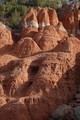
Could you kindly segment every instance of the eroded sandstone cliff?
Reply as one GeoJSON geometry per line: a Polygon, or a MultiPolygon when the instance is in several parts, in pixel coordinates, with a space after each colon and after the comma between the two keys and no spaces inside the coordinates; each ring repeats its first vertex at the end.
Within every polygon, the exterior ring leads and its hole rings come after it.
{"type": "MultiPolygon", "coordinates": [[[[80,40],[77,38],[73,36],[69,36],[67,31],[64,27],[62,22],[59,21],[56,11],[50,8],[35,8],[37,9],[32,8],[24,18],[22,23],[23,27],[22,29],[18,31],[11,31],[2,24],[0,31],[2,32],[2,35],[5,34],[5,38],[0,38],[1,43],[0,44],[0,99],[0,120],[44,120],[48,119],[51,113],[60,105],[67,103],[74,98],[77,92],[77,87],[80,83],[80,77],[79,73],[80,65],[79,60],[80,62],[80,40]],[[11,32],[12,32],[12,36],[11,37],[11,32]]],[[[65,17],[66,21],[68,20],[65,17]]]]}

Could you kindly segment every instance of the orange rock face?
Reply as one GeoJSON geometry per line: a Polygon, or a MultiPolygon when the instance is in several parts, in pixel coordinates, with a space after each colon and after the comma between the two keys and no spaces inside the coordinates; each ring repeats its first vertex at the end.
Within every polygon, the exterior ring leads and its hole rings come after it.
{"type": "Polygon", "coordinates": [[[33,27],[28,27],[26,28],[21,30],[21,38],[28,37],[32,37],[33,39],[33,37],[38,31],[38,29],[33,27]]]}
{"type": "Polygon", "coordinates": [[[59,21],[58,22],[58,17],[56,11],[50,8],[40,8],[36,9],[32,8],[24,18],[22,24],[23,28],[32,27],[34,27],[38,28],[39,26],[39,28],[51,25],[56,26],[57,26],[57,25],[59,21]]]}
{"type": "Polygon", "coordinates": [[[25,38],[24,38],[17,43],[16,45],[13,53],[19,57],[24,57],[32,55],[41,51],[39,47],[34,40],[33,42],[33,39],[28,37],[27,37],[25,38]]]}
{"type": "Polygon", "coordinates": [[[49,7],[48,11],[50,23],[50,25],[57,26],[58,22],[59,22],[58,17],[56,11],[50,8],[49,7]]]}
{"type": "Polygon", "coordinates": [[[49,26],[45,27],[45,28],[41,30],[37,33],[36,34],[33,38],[41,49],[44,51],[48,51],[54,48],[58,43],[57,42],[61,40],[61,38],[58,33],[54,27],[55,26],[49,26]]]}
{"type": "Polygon", "coordinates": [[[26,17],[24,18],[22,23],[23,27],[23,28],[30,27],[37,27],[38,29],[38,23],[36,15],[37,12],[36,11],[34,8],[31,8],[31,9],[28,13],[26,17]]]}
{"type": "Polygon", "coordinates": [[[63,40],[59,42],[59,44],[55,47],[54,51],[59,52],[69,52],[74,54],[74,55],[78,53],[79,51],[80,53],[80,40],[75,37],[70,37],[68,38],[63,40]]]}
{"type": "MultiPolygon", "coordinates": [[[[18,120],[17,116],[19,115],[15,114],[14,114],[14,109],[12,109],[16,107],[16,102],[22,104],[23,102],[24,106],[24,110],[26,106],[26,111],[22,113],[25,119],[26,117],[26,120],[31,120],[31,115],[33,119],[33,120],[37,120],[36,119],[40,120],[47,119],[47,118],[52,111],[59,105],[62,103],[68,102],[66,101],[70,99],[71,99],[73,95],[75,95],[76,92],[74,72],[75,71],[73,67],[75,62],[74,61],[74,60],[69,53],[48,53],[46,54],[42,54],[27,58],[23,59],[25,60],[18,61],[14,61],[8,64],[7,65],[2,71],[0,76],[3,75],[2,79],[1,80],[1,84],[4,91],[4,94],[8,96],[9,97],[9,101],[11,100],[10,97],[14,97],[13,103],[15,102],[15,104],[11,104],[12,105],[7,104],[7,108],[4,104],[4,106],[0,108],[0,115],[3,120],[5,120],[9,118],[8,112],[11,111],[14,116],[14,117],[12,115],[10,116],[14,118],[15,116],[15,120],[18,120]],[[6,112],[5,117],[3,116],[3,112],[6,112]],[[7,70],[7,76],[5,73],[5,69],[7,70]],[[17,95],[18,97],[20,99],[17,99],[17,95]],[[29,116],[29,118],[28,118],[25,116],[29,116]],[[68,80],[68,85],[67,83],[68,80]]],[[[18,110],[17,113],[19,110],[18,108],[18,110]]]]}
{"type": "MultiPolygon", "coordinates": [[[[79,61],[80,61],[79,57],[80,47],[80,40],[75,37],[69,37],[67,32],[63,25],[64,25],[64,21],[63,23],[59,21],[57,15],[56,11],[50,8],[35,8],[37,9],[32,8],[25,17],[22,22],[22,24],[23,28],[21,30],[17,31],[12,31],[12,37],[11,39],[11,31],[6,28],[3,24],[0,25],[1,29],[0,30],[3,36],[0,42],[1,47],[2,47],[0,51],[0,120],[47,120],[50,114],[60,105],[66,103],[70,100],[75,96],[76,92],[77,79],[80,80],[79,70],[80,65],[79,61]],[[11,41],[13,37],[14,42],[11,41]],[[1,42],[3,41],[4,43],[1,42]]],[[[70,26],[72,23],[72,12],[70,12],[68,17],[68,22],[70,26]],[[71,19],[71,24],[70,22],[71,19]]]]}
{"type": "Polygon", "coordinates": [[[1,23],[0,24],[0,48],[4,47],[5,45],[9,45],[13,43],[12,41],[11,32],[9,29],[7,29],[5,25],[1,23]]]}
{"type": "Polygon", "coordinates": [[[47,26],[51,25],[50,24],[48,12],[48,10],[44,8],[39,11],[37,19],[38,19],[39,27],[41,28],[47,26]]]}
{"type": "Polygon", "coordinates": [[[59,34],[61,39],[68,37],[68,35],[67,31],[64,27],[62,23],[63,22],[59,22],[57,26],[56,25],[56,29],[58,33],[59,34]]]}

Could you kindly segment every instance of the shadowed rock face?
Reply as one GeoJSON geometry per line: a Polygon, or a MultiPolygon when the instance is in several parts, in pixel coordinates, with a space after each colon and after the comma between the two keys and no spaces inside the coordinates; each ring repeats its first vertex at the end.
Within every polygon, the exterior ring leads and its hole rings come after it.
{"type": "Polygon", "coordinates": [[[29,115],[27,108],[23,105],[25,104],[17,103],[11,103],[13,104],[10,103],[6,105],[4,105],[4,106],[0,108],[0,116],[2,116],[0,119],[3,120],[10,120],[8,119],[13,120],[21,120],[19,119],[24,120],[31,120],[29,116],[29,115]],[[4,114],[5,112],[5,116],[4,114]],[[28,114],[26,114],[27,112],[28,114]]]}
{"type": "Polygon", "coordinates": [[[70,5],[66,4],[68,5],[61,6],[63,7],[59,9],[58,13],[58,17],[59,19],[63,24],[65,28],[68,32],[70,34],[80,34],[79,24],[80,18],[80,10],[78,9],[79,7],[76,9],[75,10],[74,6],[70,5]]]}

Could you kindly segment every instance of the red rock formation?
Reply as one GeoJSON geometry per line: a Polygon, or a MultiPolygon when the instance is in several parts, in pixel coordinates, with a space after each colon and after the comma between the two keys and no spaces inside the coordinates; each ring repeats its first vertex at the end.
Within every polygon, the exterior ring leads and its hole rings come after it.
{"type": "Polygon", "coordinates": [[[7,28],[4,24],[0,23],[0,48],[4,47],[6,45],[11,45],[13,43],[11,35],[11,31],[8,29],[7,28]]]}
{"type": "Polygon", "coordinates": [[[57,26],[58,22],[59,22],[57,14],[55,10],[50,8],[49,7],[48,11],[50,23],[50,25],[57,26]]]}
{"type": "Polygon", "coordinates": [[[35,9],[33,8],[31,8],[29,12],[28,11],[27,15],[23,20],[22,24],[23,28],[31,27],[35,27],[38,28],[38,23],[36,15],[37,17],[37,13],[35,9]]]}
{"type": "MultiPolygon", "coordinates": [[[[43,120],[48,119],[49,115],[60,105],[67,102],[68,101],[73,98],[73,97],[76,93],[76,82],[79,76],[78,69],[78,65],[79,60],[77,60],[77,57],[80,51],[80,42],[77,38],[73,37],[68,37],[68,35],[61,22],[58,21],[57,15],[55,11],[49,8],[43,9],[42,8],[34,9],[32,8],[28,14],[23,20],[23,28],[20,32],[21,36],[20,40],[16,42],[12,45],[7,48],[5,46],[1,49],[0,54],[0,120],[43,120]],[[3,52],[3,49],[5,49],[5,52],[3,52]],[[39,24],[39,30],[38,27],[38,22],[39,24]],[[45,22],[44,27],[43,26],[43,22],[44,24],[45,22]]],[[[71,11],[67,17],[68,21],[65,23],[69,23],[69,25],[73,25],[73,11],[71,11]]],[[[5,40],[5,44],[0,43],[2,45],[12,44],[12,42],[9,36],[10,34],[6,33],[6,37],[2,39],[5,40]]],[[[5,31],[10,31],[6,29],[4,25],[2,25],[1,30],[5,33],[5,31]]],[[[71,31],[73,26],[69,26],[71,31]]]]}
{"type": "Polygon", "coordinates": [[[9,104],[4,106],[0,109],[0,114],[1,118],[0,119],[5,120],[10,120],[8,119],[13,120],[31,120],[28,114],[27,115],[28,111],[26,107],[25,108],[23,104],[19,103],[11,103],[13,104],[9,104]],[[5,112],[5,116],[4,114],[5,112]]]}
{"type": "Polygon", "coordinates": [[[51,25],[56,26],[57,26],[58,22],[59,22],[57,14],[55,10],[50,8],[40,8],[36,9],[32,8],[31,9],[28,13],[24,18],[22,24],[23,28],[31,27],[35,27],[38,28],[39,26],[39,28],[51,25]]]}
{"type": "Polygon", "coordinates": [[[52,26],[48,26],[46,27],[42,30],[37,33],[33,38],[39,46],[43,51],[47,51],[52,49],[56,46],[57,46],[58,43],[57,42],[61,40],[61,39],[55,28],[52,26]]]}
{"type": "Polygon", "coordinates": [[[76,88],[74,72],[74,63],[75,65],[74,58],[68,53],[44,53],[42,54],[27,58],[23,60],[18,61],[14,61],[10,63],[6,66],[7,74],[5,74],[5,67],[4,69],[1,73],[4,77],[1,83],[4,90],[5,96],[6,94],[9,98],[14,96],[14,98],[13,102],[4,106],[0,108],[0,115],[3,120],[8,120],[9,118],[15,118],[15,120],[18,120],[19,110],[24,111],[22,115],[22,112],[21,111],[21,118],[27,120],[36,120],[36,119],[41,120],[47,119],[51,112],[56,108],[62,103],[64,103],[73,97],[74,94],[75,96],[76,88]],[[20,106],[20,102],[24,106],[20,108],[21,104],[20,106]],[[3,112],[5,112],[5,116],[3,116],[3,112]],[[24,110],[26,105],[26,112],[24,110]],[[16,100],[17,102],[18,103],[16,105],[16,100]],[[11,112],[10,116],[9,114],[7,113],[10,113],[11,112]],[[17,108],[17,105],[18,104],[19,105],[17,108]],[[22,118],[22,116],[23,116],[25,117],[22,118]],[[19,99],[16,98],[19,97],[19,99]],[[13,115],[14,113],[14,117],[13,115]]]}
{"type": "Polygon", "coordinates": [[[69,36],[68,35],[68,34],[62,23],[63,22],[59,22],[57,26],[56,25],[56,29],[61,38],[62,39],[69,36]]]}
{"type": "Polygon", "coordinates": [[[63,9],[62,7],[61,10],[59,12],[59,19],[63,24],[63,25],[68,32],[68,33],[72,34],[70,33],[75,34],[77,34],[79,22],[78,19],[78,10],[74,9],[72,10],[70,7],[70,5],[68,9],[66,7],[63,9]]]}
{"type": "Polygon", "coordinates": [[[72,55],[76,55],[79,51],[80,53],[80,40],[75,37],[68,37],[68,38],[61,41],[59,43],[55,48],[53,51],[60,52],[70,52],[74,54],[72,55]]]}
{"type": "Polygon", "coordinates": [[[41,51],[39,47],[38,46],[34,40],[33,42],[33,39],[29,37],[28,37],[21,39],[16,45],[14,50],[14,54],[18,56],[19,57],[24,57],[32,55],[41,51]]]}
{"type": "Polygon", "coordinates": [[[33,37],[38,31],[38,29],[33,27],[27,27],[26,29],[22,29],[21,32],[21,38],[28,37],[32,37],[33,39],[33,37]]]}
{"type": "Polygon", "coordinates": [[[39,11],[38,15],[37,19],[38,19],[39,26],[40,28],[45,27],[50,25],[49,17],[48,13],[48,9],[43,8],[39,11]]]}

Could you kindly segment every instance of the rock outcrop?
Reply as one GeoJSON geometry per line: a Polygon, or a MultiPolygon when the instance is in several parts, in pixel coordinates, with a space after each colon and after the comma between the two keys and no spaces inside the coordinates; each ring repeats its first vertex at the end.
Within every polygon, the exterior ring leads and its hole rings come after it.
{"type": "Polygon", "coordinates": [[[21,38],[28,37],[32,37],[33,39],[34,35],[38,32],[38,29],[34,27],[27,27],[26,29],[22,29],[21,32],[21,38]]]}
{"type": "Polygon", "coordinates": [[[59,40],[60,42],[61,38],[58,33],[54,27],[55,26],[48,26],[46,27],[37,33],[35,35],[33,38],[41,49],[44,51],[48,51],[52,49],[56,46],[57,46],[59,40]]]}
{"type": "Polygon", "coordinates": [[[0,22],[0,48],[1,48],[5,46],[10,45],[14,42],[12,40],[11,31],[5,26],[7,25],[5,25],[0,22]]]}
{"type": "Polygon", "coordinates": [[[69,52],[74,54],[72,55],[76,55],[79,51],[80,53],[80,40],[75,37],[68,37],[68,38],[61,40],[58,45],[57,45],[53,51],[60,52],[69,52]]]}
{"type": "MultiPolygon", "coordinates": [[[[32,8],[24,18],[22,21],[22,29],[18,31],[12,31],[12,39],[10,35],[11,31],[4,27],[6,26],[2,24],[0,31],[4,30],[3,31],[2,34],[6,32],[5,36],[6,37],[1,39],[4,41],[4,44],[0,41],[1,48],[0,53],[0,120],[47,120],[51,114],[52,112],[55,113],[56,110],[59,116],[58,116],[60,120],[65,120],[65,118],[68,120],[74,119],[73,120],[79,119],[79,112],[77,112],[80,108],[73,108],[72,101],[74,102],[76,99],[75,107],[78,107],[80,102],[80,85],[79,87],[80,81],[80,40],[75,37],[69,37],[67,30],[73,30],[73,17],[74,19],[73,11],[66,11],[70,14],[64,17],[69,20],[65,23],[68,24],[70,28],[66,30],[64,27],[64,20],[63,23],[59,21],[57,15],[56,11],[50,8],[35,8],[37,9],[32,8]],[[69,104],[67,105],[63,105],[62,107],[58,107],[62,105],[63,104],[69,104]],[[74,117],[77,116],[78,114],[78,117],[74,117]],[[70,106],[71,103],[71,108],[70,106]],[[66,111],[65,113],[63,112],[66,111]],[[75,116],[74,114],[75,111],[75,116]]],[[[53,113],[50,119],[50,120],[54,120],[55,118],[54,119],[55,114],[54,115],[53,113]]]]}
{"type": "Polygon", "coordinates": [[[38,28],[39,27],[40,28],[45,27],[50,25],[57,26],[58,22],[59,22],[57,14],[55,10],[50,8],[40,8],[36,9],[32,8],[31,9],[28,13],[24,18],[22,24],[23,28],[32,27],[38,28]]]}
{"type": "Polygon", "coordinates": [[[79,10],[74,8],[73,6],[68,5],[63,7],[58,11],[58,15],[59,19],[63,24],[65,28],[68,32],[70,34],[80,34],[80,29],[79,28],[80,16],[79,18],[80,15],[79,10]]]}
{"type": "Polygon", "coordinates": [[[38,29],[38,23],[36,15],[37,15],[37,11],[33,8],[31,8],[27,15],[23,20],[22,24],[23,28],[25,28],[29,26],[30,27],[37,27],[38,29]]]}
{"type": "MultiPolygon", "coordinates": [[[[16,35],[14,31],[13,34],[14,32],[13,36],[14,36],[13,38],[17,39],[16,41],[18,42],[17,45],[20,45],[17,47],[15,47],[15,43],[14,46],[14,50],[16,54],[17,52],[18,57],[24,57],[32,55],[35,53],[38,53],[39,51],[43,52],[45,51],[49,51],[53,49],[57,46],[59,41],[63,39],[68,37],[68,34],[66,30],[61,22],[59,22],[57,14],[55,10],[50,8],[31,8],[31,9],[28,13],[24,18],[22,22],[22,27],[23,29],[19,31],[16,31],[16,35]],[[20,49],[22,48],[20,46],[23,46],[23,44],[22,40],[25,39],[27,38],[25,37],[30,37],[32,40],[35,45],[36,43],[37,48],[38,48],[37,50],[33,50],[33,52],[31,53],[28,48],[25,54],[26,47],[25,50],[19,50],[15,49],[19,47],[20,47],[20,49]],[[23,51],[22,53],[20,52],[23,51]],[[16,38],[17,37],[19,38],[16,38]],[[42,50],[39,50],[40,49],[42,50]],[[22,55],[23,54],[25,55],[22,55]]],[[[25,47],[29,46],[29,41],[28,39],[24,41],[28,42],[27,43],[27,46],[25,47]]],[[[16,43],[15,40],[14,41],[16,43]]],[[[32,50],[32,47],[31,48],[32,50]]]]}
{"type": "MultiPolygon", "coordinates": [[[[74,72],[75,71],[74,66],[75,63],[74,58],[71,57],[71,54],[67,53],[45,53],[47,54],[42,53],[41,54],[31,57],[26,58],[23,60],[15,61],[11,62],[5,66],[3,70],[1,68],[0,72],[2,77],[1,80],[1,84],[3,88],[4,92],[5,95],[9,97],[9,99],[14,96],[14,103],[17,99],[17,102],[21,102],[25,104],[24,105],[28,110],[28,112],[26,112],[26,115],[33,118],[33,120],[37,120],[36,119],[40,120],[47,119],[51,112],[62,103],[64,103],[66,102],[74,96],[76,92],[76,88],[74,72]],[[19,99],[16,98],[18,97],[19,99]],[[6,72],[7,70],[7,74],[6,72]]],[[[2,120],[6,120],[8,113],[6,112],[10,112],[7,109],[8,109],[8,105],[7,107],[3,106],[1,109],[0,116],[4,117],[4,119],[2,120]],[[5,118],[3,115],[3,111],[6,111],[5,118]]],[[[12,106],[14,107],[10,107],[10,111],[14,114],[14,112],[13,108],[15,108],[16,104],[15,104],[12,106]]],[[[17,117],[16,113],[14,117],[17,117]]],[[[15,118],[15,120],[18,120],[18,118],[15,118]]]]}
{"type": "Polygon", "coordinates": [[[24,37],[26,38],[21,39],[15,46],[14,52],[13,52],[16,56],[20,57],[24,57],[28,56],[33,55],[41,51],[39,47],[33,39],[29,37],[24,37]]]}
{"type": "Polygon", "coordinates": [[[64,27],[62,22],[59,22],[57,26],[56,25],[56,29],[58,33],[59,34],[61,39],[67,38],[68,37],[68,33],[66,29],[64,27]]]}

